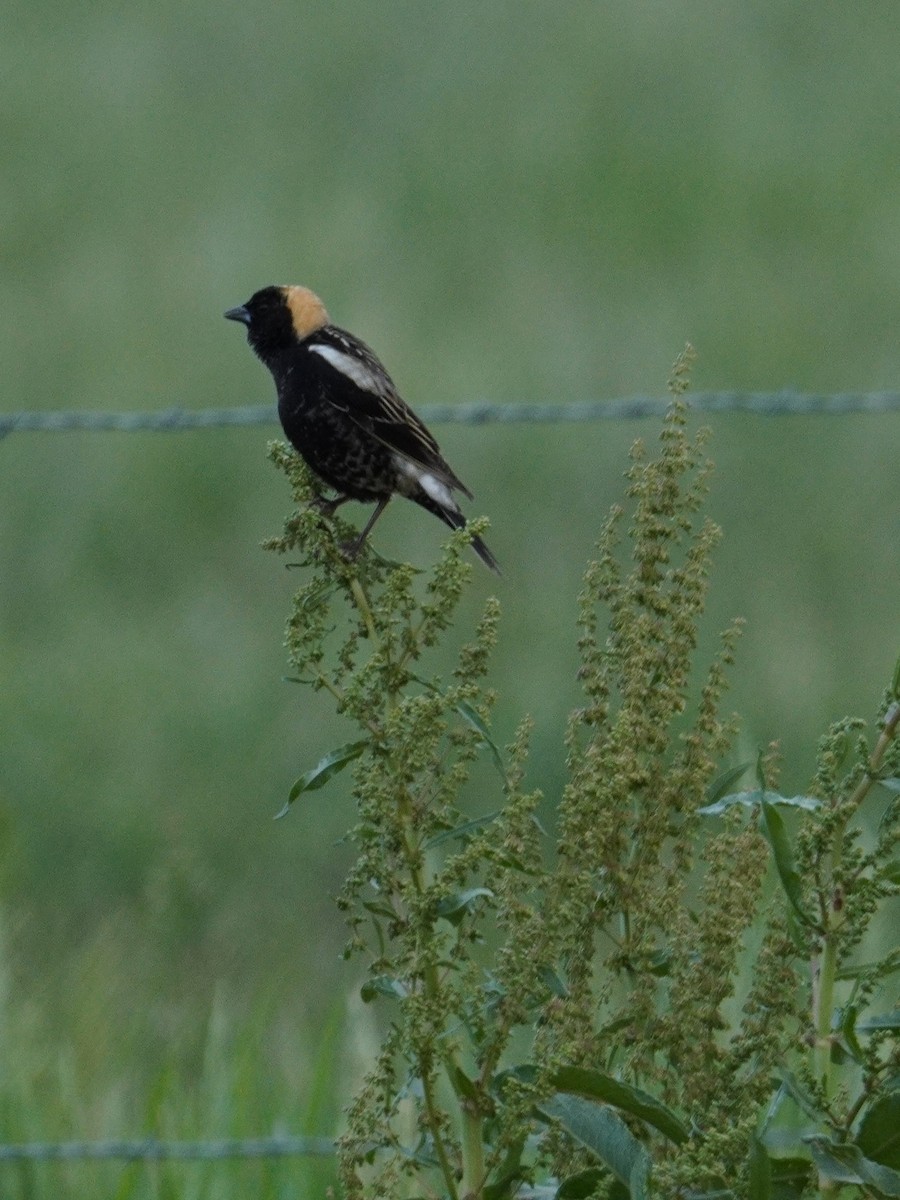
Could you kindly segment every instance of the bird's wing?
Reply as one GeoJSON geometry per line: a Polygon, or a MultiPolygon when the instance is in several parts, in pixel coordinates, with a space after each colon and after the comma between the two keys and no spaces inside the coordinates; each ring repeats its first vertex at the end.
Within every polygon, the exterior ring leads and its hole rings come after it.
{"type": "Polygon", "coordinates": [[[309,344],[309,350],[319,355],[354,386],[337,390],[329,399],[359,427],[372,437],[409,460],[438,477],[449,487],[460,490],[471,499],[472,493],[458,478],[443,458],[436,441],[425,425],[399,395],[389,375],[373,351],[356,337],[333,325],[319,331],[309,344]]]}

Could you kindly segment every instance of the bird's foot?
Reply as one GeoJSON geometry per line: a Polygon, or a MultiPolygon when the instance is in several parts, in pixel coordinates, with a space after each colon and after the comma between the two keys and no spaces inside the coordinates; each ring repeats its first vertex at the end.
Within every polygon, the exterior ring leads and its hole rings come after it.
{"type": "Polygon", "coordinates": [[[338,507],[350,498],[347,496],[339,496],[332,500],[328,500],[319,495],[314,495],[310,502],[310,507],[328,519],[332,518],[338,507]]]}
{"type": "Polygon", "coordinates": [[[356,561],[365,541],[365,537],[358,537],[351,540],[340,543],[339,548],[341,555],[350,562],[356,561]]]}

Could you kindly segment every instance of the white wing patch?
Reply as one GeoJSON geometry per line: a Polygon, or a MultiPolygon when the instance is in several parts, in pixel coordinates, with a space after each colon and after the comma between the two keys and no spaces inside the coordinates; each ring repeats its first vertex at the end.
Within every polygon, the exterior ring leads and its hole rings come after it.
{"type": "Polygon", "coordinates": [[[432,500],[451,511],[458,511],[458,507],[454,499],[450,488],[433,474],[415,463],[399,455],[395,455],[394,460],[401,473],[407,477],[410,481],[420,486],[432,500]]]}
{"type": "Polygon", "coordinates": [[[313,343],[309,347],[310,351],[318,354],[361,389],[377,395],[382,395],[384,391],[384,379],[374,372],[360,359],[326,344],[313,343]]]}

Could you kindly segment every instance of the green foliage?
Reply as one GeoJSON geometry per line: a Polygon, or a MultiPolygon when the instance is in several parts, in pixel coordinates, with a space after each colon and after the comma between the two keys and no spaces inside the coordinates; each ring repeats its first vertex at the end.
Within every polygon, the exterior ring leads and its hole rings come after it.
{"type": "Polygon", "coordinates": [[[736,730],[720,709],[740,623],[724,631],[718,655],[697,682],[693,664],[718,528],[701,514],[709,475],[704,433],[689,437],[684,399],[691,350],[677,361],[657,458],[634,446],[624,506],[615,508],[602,530],[579,600],[582,705],[571,714],[566,737],[568,781],[558,801],[554,852],[535,816],[539,795],[524,786],[528,722],[503,754],[490,731],[494,694],[484,685],[499,620],[499,603],[491,597],[449,680],[429,673],[429,653],[451,626],[472,568],[463,551],[483,519],[454,534],[429,578],[380,558],[369,548],[353,563],[340,550],[352,531],[310,506],[311,482],[297,458],[276,445],[272,456],[291,478],[299,507],[272,546],[312,569],[296,595],[287,633],[295,680],[330,696],[356,733],[297,780],[287,803],[349,770],[358,816],[350,835],[358,856],[338,900],[351,932],[346,954],[365,956],[364,1001],[385,1004],[388,1023],[380,1051],[348,1109],[340,1156],[340,1179],[348,1198],[382,1200],[404,1194],[497,1200],[551,1180],[565,1196],[795,1196],[852,1185],[863,1193],[898,1194],[898,1014],[875,1009],[900,960],[856,961],[884,901],[896,893],[900,703],[888,696],[871,750],[857,721],[840,722],[823,741],[810,794],[786,798],[777,791],[777,752],[760,754],[753,791],[729,792],[750,764],[717,772],[736,730]],[[888,796],[878,828],[866,843],[861,807],[877,789],[888,796]],[[480,755],[497,767],[472,788],[473,767],[480,755]],[[784,900],[764,902],[770,862],[784,900]]]}

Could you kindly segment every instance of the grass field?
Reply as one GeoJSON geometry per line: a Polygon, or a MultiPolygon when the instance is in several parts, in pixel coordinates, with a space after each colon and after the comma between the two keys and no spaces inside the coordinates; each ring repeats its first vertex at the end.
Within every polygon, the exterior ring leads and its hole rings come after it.
{"type": "MultiPolygon", "coordinates": [[[[896,6],[883,0],[858,10],[834,3],[669,3],[323,6],[61,4],[12,0],[1,52],[5,139],[0,344],[6,410],[195,408],[270,401],[270,380],[221,313],[267,282],[304,282],[322,293],[335,319],[377,347],[410,402],[565,400],[662,392],[670,363],[688,339],[698,348],[697,389],[895,389],[900,375],[900,211],[896,191],[896,6]]],[[[17,434],[0,443],[0,601],[2,609],[0,828],[3,970],[0,1139],[332,1133],[366,1047],[332,896],[349,862],[338,837],[352,818],[341,787],[272,824],[293,778],[346,736],[323,703],[286,683],[282,633],[294,580],[259,542],[278,531],[288,505],[287,485],[267,461],[264,430],[172,434],[17,434]]],[[[818,732],[847,710],[871,717],[897,653],[897,416],[757,418],[733,415],[713,420],[713,515],[725,528],[704,645],[737,613],[749,619],[730,698],[744,719],[744,749],[782,739],[787,789],[805,786],[818,732]]],[[[464,608],[469,624],[494,588],[506,612],[496,666],[499,742],[528,710],[537,720],[531,773],[551,812],[563,778],[562,727],[575,700],[575,593],[599,523],[620,492],[630,443],[655,423],[437,429],[445,453],[492,520],[490,541],[505,569],[499,584],[479,570],[464,608]]],[[[321,1195],[328,1167],[273,1165],[0,1167],[1,1196],[321,1195]]],[[[383,553],[429,565],[443,537],[437,523],[399,503],[377,528],[383,553]]]]}

